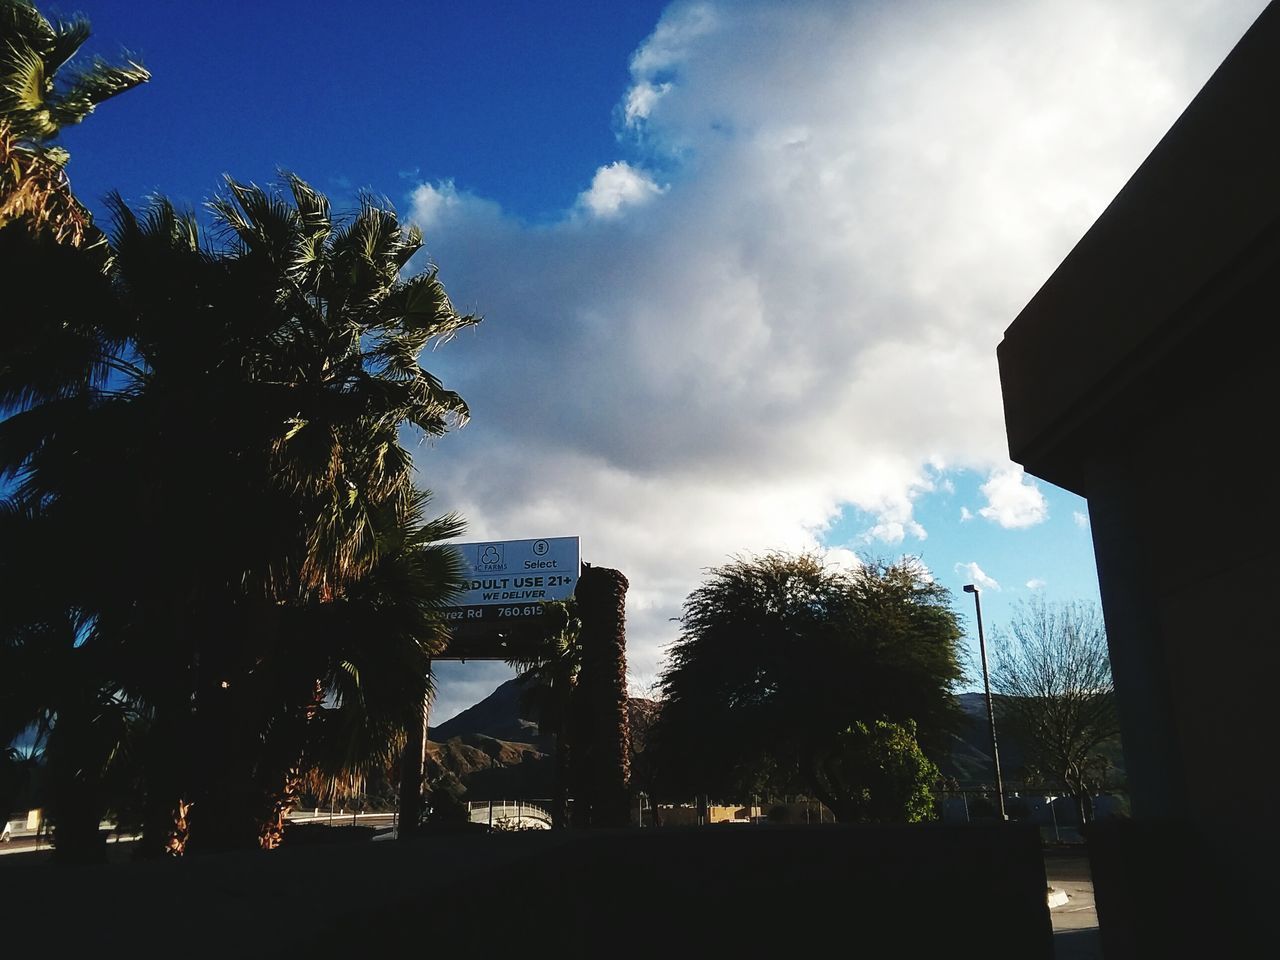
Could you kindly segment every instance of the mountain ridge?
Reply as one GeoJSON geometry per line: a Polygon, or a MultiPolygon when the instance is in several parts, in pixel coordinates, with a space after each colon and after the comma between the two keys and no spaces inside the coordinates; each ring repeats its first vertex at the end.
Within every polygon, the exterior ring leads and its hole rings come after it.
{"type": "MultiPolygon", "coordinates": [[[[463,782],[473,800],[513,796],[550,795],[554,787],[553,763],[554,737],[540,733],[537,722],[524,717],[521,702],[525,681],[519,677],[501,683],[490,695],[436,727],[428,728],[428,777],[451,774],[463,782]]],[[[989,783],[994,779],[985,693],[960,693],[956,697],[964,718],[959,730],[950,736],[950,748],[945,756],[932,757],[944,777],[963,786],[989,783]]],[[[997,741],[1005,780],[1019,773],[1026,759],[1023,745],[1008,732],[1002,734],[997,723],[997,741]]],[[[629,706],[639,736],[635,749],[643,751],[643,730],[661,708],[659,702],[643,698],[630,698],[629,706]]],[[[1123,777],[1123,758],[1117,747],[1111,754],[1118,772],[1123,777]]]]}

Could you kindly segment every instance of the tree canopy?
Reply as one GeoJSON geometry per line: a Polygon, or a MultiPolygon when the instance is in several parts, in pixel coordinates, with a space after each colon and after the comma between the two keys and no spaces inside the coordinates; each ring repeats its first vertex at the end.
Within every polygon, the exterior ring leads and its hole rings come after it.
{"type": "MultiPolygon", "coordinates": [[[[926,751],[942,749],[959,716],[952,691],[962,674],[957,652],[961,632],[947,590],[933,581],[917,560],[867,562],[851,572],[829,567],[816,555],[774,553],[738,559],[712,570],[685,603],[680,629],[659,682],[664,704],[649,747],[656,750],[664,791],[678,795],[696,791],[735,796],[766,790],[804,790],[826,803],[841,820],[870,817],[866,794],[874,779],[870,763],[857,759],[875,754],[865,741],[879,731],[885,748],[897,749],[909,741],[926,751]]],[[[926,766],[917,768],[918,775],[931,776],[926,766]]]]}
{"type": "MultiPolygon", "coordinates": [[[[213,233],[160,197],[138,212],[114,197],[108,271],[77,250],[36,242],[16,244],[1,268],[7,287],[49,278],[0,361],[0,478],[12,480],[7,518],[32,550],[16,558],[9,588],[19,597],[4,638],[10,664],[67,661],[78,668],[39,672],[60,680],[26,710],[26,721],[46,717],[58,741],[97,751],[72,763],[80,779],[60,796],[94,797],[123,741],[98,736],[111,710],[127,709],[145,736],[137,751],[147,798],[138,817],[157,838],[174,822],[211,847],[278,842],[281,812],[289,805],[307,751],[324,764],[382,762],[429,684],[428,658],[448,635],[436,612],[460,582],[458,558],[439,543],[462,532],[460,517],[427,518],[404,431],[435,438],[467,420],[467,405],[418,362],[424,349],[478,320],[455,311],[433,266],[408,278],[401,273],[423,240],[388,207],[367,196],[350,216],[334,217],[327,199],[294,175],[268,188],[227,180],[227,193],[211,202],[213,233]],[[344,744],[318,744],[320,731],[344,738],[344,744]]],[[[54,805],[65,840],[75,815],[54,805]]]]}
{"type": "Polygon", "coordinates": [[[100,103],[151,79],[148,70],[130,58],[118,65],[97,58],[86,64],[69,65],[91,34],[88,22],[82,16],[63,21],[50,21],[27,0],[0,0],[0,228],[13,221],[23,221],[30,231],[49,230],[57,240],[80,244],[88,236],[101,237],[92,228],[92,217],[71,191],[64,169],[69,155],[55,143],[63,127],[81,122],[100,103]]]}
{"type": "Polygon", "coordinates": [[[1024,744],[1029,775],[1061,785],[1081,802],[1081,816],[1089,814],[1084,798],[1090,787],[1100,785],[1110,764],[1103,746],[1117,743],[1120,731],[1104,621],[1097,605],[1081,602],[1053,602],[1038,597],[1017,604],[1006,627],[992,630],[991,687],[998,695],[995,702],[1000,719],[1024,744]]]}

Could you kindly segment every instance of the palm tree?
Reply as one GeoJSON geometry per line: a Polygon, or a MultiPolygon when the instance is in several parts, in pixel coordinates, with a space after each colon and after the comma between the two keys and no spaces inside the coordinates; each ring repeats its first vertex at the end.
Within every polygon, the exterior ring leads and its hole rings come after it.
{"type": "Polygon", "coordinates": [[[49,733],[42,759],[51,774],[60,860],[101,859],[98,826],[107,799],[105,784],[122,754],[124,732],[132,723],[132,706],[119,699],[117,690],[102,674],[98,643],[88,643],[97,623],[66,567],[75,566],[76,552],[64,552],[49,564],[35,561],[51,529],[61,529],[58,509],[34,492],[41,485],[28,471],[46,439],[85,410],[106,378],[110,317],[106,246],[88,211],[71,190],[65,170],[68,154],[55,143],[62,128],[81,121],[101,102],[149,79],[149,72],[133,61],[117,67],[98,59],[80,69],[66,66],[90,36],[86,19],[50,22],[27,0],[0,0],[0,288],[6,292],[5,325],[0,361],[0,484],[20,477],[17,491],[4,490],[5,533],[40,528],[40,542],[17,551],[17,540],[4,539],[18,566],[5,579],[15,588],[0,627],[6,744],[15,724],[44,723],[49,733]]]}
{"type": "Polygon", "coordinates": [[[80,605],[74,579],[54,573],[66,562],[56,515],[28,504],[0,501],[0,540],[5,546],[0,564],[0,738],[7,745],[25,733],[40,745],[37,760],[45,775],[47,817],[55,824],[56,860],[70,862],[102,862],[106,855],[99,825],[109,810],[128,807],[128,798],[117,789],[128,777],[130,746],[137,736],[137,706],[109,681],[95,615],[80,605]],[[36,578],[28,572],[32,568],[42,571],[36,578]]]}
{"type": "Polygon", "coordinates": [[[564,602],[547,604],[547,626],[507,662],[518,669],[524,685],[523,705],[533,713],[542,732],[555,736],[556,760],[556,796],[553,801],[553,827],[569,825],[568,799],[571,792],[575,798],[574,826],[624,826],[629,820],[627,793],[629,782],[630,737],[625,648],[625,595],[629,585],[625,576],[616,570],[584,564],[574,598],[564,602]]]}
{"type": "MultiPolygon", "coordinates": [[[[234,378],[243,383],[245,434],[256,433],[261,455],[280,495],[308,504],[302,539],[256,575],[270,594],[332,597],[375,562],[373,516],[382,503],[406,510],[413,496],[412,459],[399,437],[406,424],[433,438],[467,422],[468,406],[419,364],[419,355],[432,341],[443,342],[478,318],[458,314],[449,300],[434,267],[403,281],[399,273],[423,245],[418,228],[403,229],[392,211],[363,196],[354,219],[334,224],[327,200],[297,177],[285,175],[291,202],[273,192],[227,180],[231,195],[210,204],[217,221],[231,241],[231,256],[225,260],[229,310],[222,319],[234,326],[221,336],[236,349],[234,378]]],[[[126,244],[135,225],[117,202],[126,244]]],[[[121,271],[127,285],[132,277],[123,245],[121,271]]]]}
{"type": "Polygon", "coordinates": [[[433,694],[430,658],[444,650],[449,637],[441,611],[462,583],[463,567],[455,551],[443,543],[462,534],[463,521],[451,513],[428,521],[424,512],[431,495],[415,491],[405,517],[387,509],[377,523],[378,560],[370,571],[349,587],[340,599],[303,608],[294,634],[299,644],[321,652],[325,673],[315,690],[319,698],[306,706],[312,713],[305,728],[273,739],[280,767],[264,769],[263,787],[274,794],[270,827],[277,832],[301,777],[311,771],[332,782],[339,779],[358,782],[391,769],[399,759],[425,704],[433,694]],[[302,757],[297,754],[297,733],[306,745],[302,757]]]}
{"type": "MultiPolygon", "coordinates": [[[[266,719],[256,692],[263,687],[263,649],[277,651],[297,683],[289,701],[304,717],[315,712],[317,691],[333,665],[311,643],[295,650],[280,611],[319,609],[352,600],[386,556],[389,533],[413,527],[421,504],[412,482],[412,458],[399,439],[404,425],[434,437],[467,420],[467,405],[418,364],[423,348],[477,321],[454,310],[433,267],[405,281],[400,272],[423,244],[417,228],[403,229],[392,211],[365,197],[350,220],[334,223],[327,200],[298,177],[283,177],[287,193],[226,181],[231,195],[210,204],[225,246],[203,249],[195,222],[159,200],[140,218],[113,197],[119,289],[136,324],[135,401],[169,439],[160,459],[180,458],[216,482],[218,491],[206,493],[208,542],[215,546],[199,577],[203,600],[228,614],[215,634],[194,637],[196,714],[203,716],[201,740],[224,762],[212,764],[193,814],[193,835],[218,807],[227,815],[245,798],[224,796],[223,786],[236,780],[227,766],[245,771],[266,719]],[[245,746],[240,752],[226,746],[225,728],[242,729],[245,746]],[[228,632],[253,637],[245,646],[226,642],[228,632]],[[189,434],[191,422],[207,425],[199,438],[189,434]],[[196,324],[174,325],[183,313],[196,324]]],[[[183,483],[169,488],[176,514],[189,506],[183,483]]],[[[159,477],[174,465],[152,461],[159,477]]]]}
{"type": "Polygon", "coordinates": [[[520,654],[506,662],[519,671],[523,687],[521,698],[523,708],[529,711],[538,724],[540,733],[553,736],[555,747],[555,794],[551,810],[553,828],[563,828],[569,825],[568,806],[572,744],[570,740],[570,720],[582,664],[581,623],[575,599],[545,603],[546,628],[526,646],[522,644],[520,654]]]}
{"type": "Polygon", "coordinates": [[[48,21],[28,0],[0,0],[0,112],[10,123],[14,133],[22,139],[43,144],[54,140],[63,127],[81,122],[100,103],[150,79],[150,73],[133,59],[118,67],[96,58],[88,67],[61,71],[90,37],[90,23],[81,17],[55,22],[48,21]]]}
{"type": "Polygon", "coordinates": [[[324,697],[361,692],[374,719],[396,713],[404,689],[425,692],[426,672],[404,685],[374,683],[382,664],[399,664],[440,642],[433,610],[455,587],[458,574],[427,548],[430,538],[456,535],[456,517],[425,523],[402,428],[435,437],[467,420],[467,406],[418,363],[422,350],[478,320],[454,311],[434,268],[404,280],[400,273],[422,244],[420,234],[368,197],[349,220],[331,219],[327,199],[288,174],[278,190],[228,182],[230,197],[213,202],[214,243],[193,217],[159,197],[137,214],[115,196],[110,286],[90,288],[100,307],[78,353],[74,377],[57,367],[61,353],[46,348],[59,332],[54,316],[26,354],[45,366],[0,361],[0,397],[11,413],[0,425],[0,473],[15,478],[15,500],[50,513],[69,545],[72,530],[111,552],[79,551],[68,572],[80,605],[94,615],[91,644],[121,697],[145,705],[149,850],[181,849],[179,820],[205,848],[277,842],[280,812],[303,757],[307,728],[324,697]]]}
{"type": "Polygon", "coordinates": [[[112,65],[98,58],[80,69],[67,66],[90,36],[89,22],[83,18],[54,22],[45,18],[28,0],[0,0],[0,231],[12,220],[24,219],[32,232],[48,228],[58,240],[78,245],[88,238],[98,239],[89,213],[72,193],[64,170],[68,153],[53,144],[63,127],[81,122],[100,103],[151,79],[147,69],[130,59],[123,65],[112,65]]]}

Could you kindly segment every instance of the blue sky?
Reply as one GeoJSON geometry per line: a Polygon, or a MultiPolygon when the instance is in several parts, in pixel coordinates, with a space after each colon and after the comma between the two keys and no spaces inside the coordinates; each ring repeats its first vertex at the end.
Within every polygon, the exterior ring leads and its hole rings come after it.
{"type": "MultiPolygon", "coordinates": [[[[708,567],[764,549],[825,549],[834,563],[915,554],[948,589],[972,630],[972,599],[960,587],[979,582],[987,631],[998,630],[1020,598],[1097,601],[1097,583],[1084,501],[1023,473],[1008,460],[995,352],[1004,330],[1121,187],[1266,4],[1260,0],[972,0],[548,3],[298,2],[98,2],[40,4],[45,13],[84,12],[93,26],[92,52],[134,51],[154,74],[152,82],[109,103],[65,137],[74,189],[95,209],[112,188],[134,203],[157,191],[194,207],[217,191],[222,174],[264,183],[281,168],[299,173],[343,207],[368,188],[424,227],[428,252],[458,305],[486,319],[425,361],[473,406],[468,427],[416,451],[421,482],[470,522],[465,540],[579,535],[584,560],[628,575],[629,668],[639,691],[656,679],[683,599],[708,567]]],[[[502,664],[442,664],[435,720],[445,720],[512,675],[502,664]]]]}
{"type": "Polygon", "coordinates": [[[90,122],[66,134],[78,188],[90,201],[115,188],[130,200],[158,191],[196,206],[205,199],[226,172],[247,179],[268,180],[278,166],[293,169],[336,198],[365,186],[397,203],[419,181],[452,177],[460,188],[493,197],[531,221],[555,217],[588,184],[599,165],[615,158],[617,143],[609,120],[620,90],[628,83],[628,56],[655,25],[664,4],[639,0],[625,4],[468,1],[464,4],[381,0],[356,8],[348,3],[282,0],[261,4],[228,4],[207,0],[63,3],[40,3],[45,14],[85,13],[94,28],[88,50],[113,58],[123,49],[137,54],[154,75],[145,91],[105,104],[90,122]]]}

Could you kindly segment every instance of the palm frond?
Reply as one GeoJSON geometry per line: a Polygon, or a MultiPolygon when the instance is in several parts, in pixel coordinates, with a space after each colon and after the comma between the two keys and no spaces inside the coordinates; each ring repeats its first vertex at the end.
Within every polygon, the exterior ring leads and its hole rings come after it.
{"type": "Polygon", "coordinates": [[[10,221],[23,219],[27,222],[32,233],[49,230],[58,242],[79,246],[94,240],[96,232],[89,212],[72,193],[63,166],[64,156],[52,150],[32,149],[19,142],[19,135],[7,120],[0,119],[0,229],[10,221]]]}
{"type": "Polygon", "coordinates": [[[421,334],[424,344],[433,339],[443,343],[448,341],[460,330],[479,323],[481,318],[470,314],[460,314],[455,308],[439,278],[438,269],[434,267],[396,285],[384,300],[379,315],[381,325],[421,334]]]}
{"type": "Polygon", "coordinates": [[[285,202],[277,191],[265,189],[255,184],[243,184],[227,176],[225,183],[231,194],[231,198],[216,198],[208,204],[218,223],[239,239],[245,249],[266,257],[270,263],[284,270],[297,270],[294,255],[298,233],[299,216],[296,209],[285,202]]]}
{"type": "Polygon", "coordinates": [[[50,73],[55,73],[75,55],[91,35],[90,23],[86,18],[78,16],[68,20],[62,20],[52,24],[52,35],[41,51],[45,60],[46,68],[50,73]]]}
{"type": "Polygon", "coordinates": [[[309,234],[321,233],[327,236],[332,228],[331,210],[328,198],[311,187],[306,181],[292,173],[285,173],[285,179],[291,191],[303,230],[309,234]]]}
{"type": "Polygon", "coordinates": [[[0,75],[0,118],[7,120],[21,137],[39,140],[52,135],[57,129],[50,119],[48,99],[51,89],[44,61],[38,52],[27,47],[11,46],[4,62],[4,71],[0,75]]]}
{"type": "Polygon", "coordinates": [[[122,66],[113,65],[101,59],[96,59],[90,66],[70,72],[68,83],[49,101],[49,115],[55,128],[76,124],[82,121],[101,103],[150,80],[151,73],[141,64],[131,61],[122,66]]]}
{"type": "Polygon", "coordinates": [[[57,40],[54,27],[35,7],[29,0],[3,0],[0,4],[0,37],[13,40],[20,39],[40,49],[47,49],[57,40]]]}
{"type": "Polygon", "coordinates": [[[111,233],[112,245],[118,254],[138,248],[157,252],[164,250],[198,253],[200,249],[200,228],[193,212],[179,209],[165,196],[153,196],[147,203],[140,218],[114,190],[105,199],[105,204],[112,215],[113,227],[111,233]]]}
{"type": "Polygon", "coordinates": [[[42,145],[54,139],[62,127],[82,121],[98,104],[151,79],[149,71],[138,62],[128,58],[120,66],[98,58],[82,68],[67,67],[91,34],[88,21],[79,16],[51,23],[25,0],[6,0],[0,4],[0,115],[21,138],[42,145]]]}

